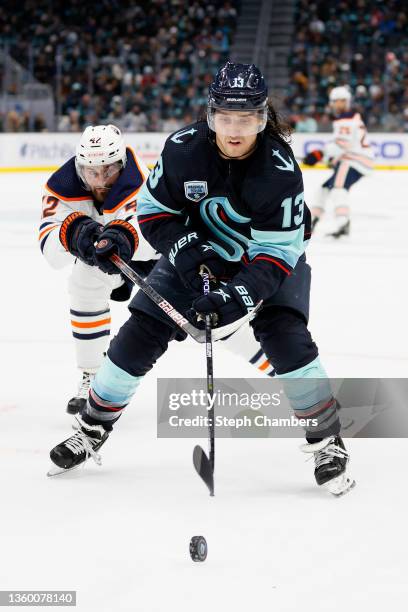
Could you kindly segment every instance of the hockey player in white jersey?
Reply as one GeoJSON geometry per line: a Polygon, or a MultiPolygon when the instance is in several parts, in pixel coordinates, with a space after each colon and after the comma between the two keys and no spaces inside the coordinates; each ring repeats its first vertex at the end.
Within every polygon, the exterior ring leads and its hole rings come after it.
{"type": "MultiPolygon", "coordinates": [[[[101,364],[109,340],[111,321],[109,300],[126,301],[130,298],[131,288],[129,282],[120,275],[116,267],[108,262],[100,262],[95,256],[94,241],[106,235],[116,243],[116,251],[138,273],[144,277],[154,266],[160,255],[147,243],[139,230],[136,215],[138,193],[148,173],[148,169],[140,158],[126,145],[118,128],[112,125],[88,126],[80,138],[75,156],[70,159],[51,176],[44,188],[43,197],[43,209],[39,232],[40,249],[50,265],[57,270],[71,264],[72,268],[68,283],[71,324],[80,379],[77,394],[68,401],[67,412],[74,415],[83,408],[87,399],[91,381],[101,364]]],[[[273,368],[247,326],[225,341],[226,348],[242,357],[263,373],[273,376],[273,368]]]]}
{"type": "Polygon", "coordinates": [[[119,129],[112,125],[87,126],[79,141],[75,157],[70,159],[50,177],[44,188],[42,216],[39,231],[40,249],[50,265],[56,270],[72,264],[68,287],[72,332],[75,344],[77,365],[82,373],[77,395],[68,402],[67,411],[72,414],[77,413],[85,402],[88,395],[90,381],[100,366],[109,337],[111,320],[109,303],[111,299],[119,301],[129,300],[131,287],[115,269],[100,269],[98,260],[94,257],[94,241],[103,233],[109,233],[109,237],[116,243],[118,254],[129,263],[133,258],[135,270],[144,275],[153,267],[158,255],[137,230],[136,209],[137,194],[148,174],[148,169],[140,158],[126,145],[119,129]]]}
{"type": "Polygon", "coordinates": [[[333,174],[325,181],[320,189],[318,200],[311,210],[312,216],[312,230],[319,221],[319,233],[337,238],[350,232],[350,216],[349,193],[350,188],[364,176],[368,175],[373,170],[373,154],[370,146],[366,138],[367,131],[360,114],[351,110],[351,93],[346,86],[332,88],[329,99],[331,110],[333,114],[333,131],[334,139],[325,146],[323,151],[317,150],[309,152],[303,161],[307,165],[313,165],[322,160],[334,170],[333,174]]]}

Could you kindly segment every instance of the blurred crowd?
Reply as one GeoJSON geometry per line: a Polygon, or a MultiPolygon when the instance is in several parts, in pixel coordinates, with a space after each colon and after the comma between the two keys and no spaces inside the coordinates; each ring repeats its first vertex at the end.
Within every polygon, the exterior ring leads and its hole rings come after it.
{"type": "MultiPolygon", "coordinates": [[[[197,118],[205,106],[208,87],[217,68],[228,58],[241,0],[193,0],[187,3],[181,0],[101,0],[90,8],[88,3],[76,0],[65,3],[53,3],[48,0],[25,0],[18,6],[10,0],[0,2],[0,45],[18,62],[30,70],[39,82],[50,84],[55,97],[59,131],[79,131],[89,124],[112,122],[125,131],[173,131],[197,118]]],[[[290,114],[290,122],[297,131],[330,130],[331,123],[327,101],[332,86],[348,85],[353,93],[354,104],[363,115],[370,129],[389,131],[408,131],[408,0],[297,0],[294,39],[289,57],[290,79],[285,105],[290,114]]],[[[46,119],[40,113],[30,114],[25,106],[15,105],[12,110],[0,113],[0,131],[46,131],[46,119]]]]}
{"type": "Polygon", "coordinates": [[[295,21],[295,33],[290,58],[290,81],[286,103],[291,112],[291,121],[298,131],[312,131],[330,129],[330,119],[327,106],[328,94],[332,86],[349,85],[354,97],[354,104],[365,118],[368,128],[389,131],[408,131],[408,5],[406,0],[298,0],[295,21]]]}
{"type": "MultiPolygon", "coordinates": [[[[56,129],[63,131],[79,131],[89,123],[112,122],[127,131],[170,131],[187,122],[195,120],[206,101],[208,86],[220,64],[227,59],[232,38],[236,25],[239,0],[193,0],[187,4],[181,0],[103,0],[91,5],[81,0],[71,0],[67,3],[52,3],[47,0],[26,0],[19,5],[9,0],[4,0],[0,5],[0,43],[6,46],[11,56],[25,66],[30,63],[35,77],[41,82],[52,84],[58,103],[59,124],[56,129]]],[[[27,124],[27,114],[16,109],[0,117],[0,130],[25,131],[27,124]]],[[[36,116],[33,128],[39,131],[45,129],[43,118],[36,116]]]]}

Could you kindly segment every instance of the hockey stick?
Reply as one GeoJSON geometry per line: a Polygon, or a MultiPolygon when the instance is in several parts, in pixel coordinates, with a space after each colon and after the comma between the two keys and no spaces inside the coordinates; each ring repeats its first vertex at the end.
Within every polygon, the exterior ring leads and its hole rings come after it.
{"type": "MultiPolygon", "coordinates": [[[[213,365],[212,334],[212,318],[211,314],[206,314],[205,319],[206,362],[207,376],[207,400],[209,404],[208,417],[209,421],[208,430],[209,454],[208,457],[200,445],[195,445],[193,453],[193,463],[196,470],[199,475],[208,487],[211,496],[214,496],[214,478],[215,456],[215,421],[214,402],[212,401],[214,394],[213,365]]],[[[202,271],[201,273],[203,281],[203,294],[206,295],[210,292],[210,277],[208,272],[202,271]]]]}
{"type": "MultiPolygon", "coordinates": [[[[124,275],[140,288],[149,298],[167,314],[169,318],[196,341],[200,343],[206,343],[206,330],[200,329],[193,325],[152,287],[116,254],[112,254],[110,259],[124,275]]],[[[251,312],[232,323],[212,330],[212,341],[219,340],[233,333],[248,321],[252,319],[261,307],[262,302],[261,300],[251,312]]]]}

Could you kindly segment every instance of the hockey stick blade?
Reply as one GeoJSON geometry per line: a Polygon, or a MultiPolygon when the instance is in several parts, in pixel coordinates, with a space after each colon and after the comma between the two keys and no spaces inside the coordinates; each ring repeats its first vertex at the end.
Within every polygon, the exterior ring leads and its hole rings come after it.
{"type": "MultiPolygon", "coordinates": [[[[153,302],[167,314],[170,319],[198,343],[206,343],[206,333],[204,329],[200,329],[194,326],[152,287],[116,254],[112,254],[110,259],[127,278],[128,278],[144,292],[153,302]]],[[[229,335],[238,330],[241,326],[254,317],[262,305],[261,300],[254,309],[248,314],[228,325],[213,329],[213,340],[217,341],[229,335]]]]}
{"type": "Polygon", "coordinates": [[[198,474],[207,486],[212,497],[214,494],[214,477],[210,461],[206,454],[200,446],[196,445],[193,451],[193,463],[196,470],[198,474]]]}
{"type": "MultiPolygon", "coordinates": [[[[226,337],[230,335],[239,329],[243,325],[248,322],[251,321],[260,309],[262,305],[262,299],[251,312],[230,324],[217,328],[212,328],[212,340],[216,341],[226,337]]],[[[205,337],[203,341],[205,343],[205,337]]]]}

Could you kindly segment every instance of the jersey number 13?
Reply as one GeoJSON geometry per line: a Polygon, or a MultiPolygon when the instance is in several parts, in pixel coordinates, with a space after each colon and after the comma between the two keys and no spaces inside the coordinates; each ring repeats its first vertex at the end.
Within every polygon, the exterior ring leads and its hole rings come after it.
{"type": "Polygon", "coordinates": [[[292,197],[285,198],[282,203],[281,206],[284,210],[282,225],[282,228],[287,228],[292,227],[293,223],[297,226],[301,225],[303,220],[304,212],[304,191],[295,197],[294,202],[292,197]]]}

